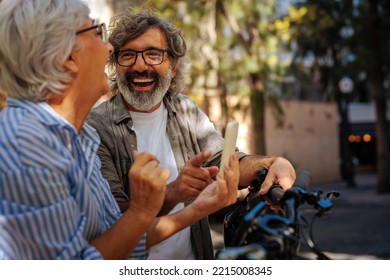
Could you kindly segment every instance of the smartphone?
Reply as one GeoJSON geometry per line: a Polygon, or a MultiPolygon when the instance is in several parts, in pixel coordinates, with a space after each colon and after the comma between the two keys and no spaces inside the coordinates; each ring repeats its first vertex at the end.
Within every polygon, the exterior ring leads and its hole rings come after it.
{"type": "Polygon", "coordinates": [[[238,130],[239,125],[237,121],[229,121],[226,127],[225,134],[224,138],[225,140],[223,148],[220,166],[220,172],[219,172],[222,177],[224,177],[224,166],[225,166],[229,165],[229,161],[231,154],[235,152],[238,130]]]}

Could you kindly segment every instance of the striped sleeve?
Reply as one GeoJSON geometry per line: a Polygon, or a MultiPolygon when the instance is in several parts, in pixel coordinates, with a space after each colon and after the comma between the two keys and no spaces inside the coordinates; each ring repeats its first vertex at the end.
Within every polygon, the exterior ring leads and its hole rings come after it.
{"type": "MultiPolygon", "coordinates": [[[[94,196],[100,208],[99,211],[105,213],[103,222],[106,226],[105,230],[107,230],[118,220],[121,215],[119,207],[112,194],[108,183],[100,171],[101,167],[101,162],[97,154],[97,148],[99,144],[99,137],[95,130],[87,124],[82,132],[85,133],[86,138],[82,137],[82,140],[86,158],[88,162],[93,163],[90,167],[92,168],[89,177],[90,189],[94,196]]],[[[141,259],[146,259],[148,255],[146,248],[146,232],[138,243],[128,259],[140,260],[141,259]]]]}

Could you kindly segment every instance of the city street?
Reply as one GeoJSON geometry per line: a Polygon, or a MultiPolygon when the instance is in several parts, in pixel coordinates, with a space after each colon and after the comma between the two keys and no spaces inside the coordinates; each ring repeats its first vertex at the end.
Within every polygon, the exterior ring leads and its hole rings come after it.
{"type": "MultiPolygon", "coordinates": [[[[343,183],[339,183],[330,185],[312,186],[324,191],[335,190],[339,191],[341,196],[334,200],[334,205],[330,214],[326,217],[318,218],[314,224],[314,238],[317,246],[327,254],[331,259],[390,259],[390,194],[380,195],[376,194],[376,175],[372,173],[361,173],[356,176],[357,187],[353,188],[349,188],[343,183]]],[[[223,247],[223,229],[221,223],[211,223],[212,231],[212,236],[216,250],[223,247]]]]}

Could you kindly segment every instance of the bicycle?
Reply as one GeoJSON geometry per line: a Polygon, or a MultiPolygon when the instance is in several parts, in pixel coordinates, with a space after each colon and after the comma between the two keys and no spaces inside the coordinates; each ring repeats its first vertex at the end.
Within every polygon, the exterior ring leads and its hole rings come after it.
{"type": "Polygon", "coordinates": [[[308,190],[311,179],[310,173],[306,171],[299,172],[291,189],[285,191],[278,185],[273,185],[265,196],[259,196],[258,191],[267,173],[267,169],[261,169],[257,175],[257,179],[251,185],[250,192],[239,206],[225,216],[224,223],[224,238],[225,248],[217,252],[215,259],[309,259],[300,253],[300,245],[305,246],[316,255],[316,259],[331,259],[316,246],[313,236],[313,225],[316,218],[329,214],[333,206],[332,200],[341,195],[336,191],[330,191],[325,194],[320,190],[308,190]],[[315,209],[314,214],[310,222],[305,216],[306,212],[315,209]],[[279,205],[281,209],[276,211],[270,210],[268,203],[279,205]],[[304,203],[313,207],[303,209],[304,203]]]}

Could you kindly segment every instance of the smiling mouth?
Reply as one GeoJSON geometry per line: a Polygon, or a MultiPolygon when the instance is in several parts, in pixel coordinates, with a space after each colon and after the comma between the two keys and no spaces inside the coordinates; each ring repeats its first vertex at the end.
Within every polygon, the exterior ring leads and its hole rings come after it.
{"type": "Polygon", "coordinates": [[[150,86],[154,84],[155,80],[151,78],[134,78],[132,81],[133,85],[137,87],[146,87],[150,86]]]}

